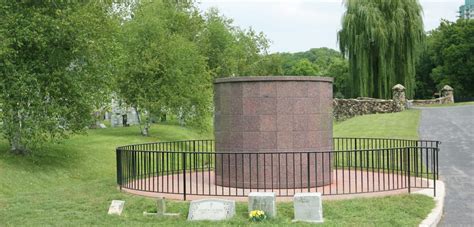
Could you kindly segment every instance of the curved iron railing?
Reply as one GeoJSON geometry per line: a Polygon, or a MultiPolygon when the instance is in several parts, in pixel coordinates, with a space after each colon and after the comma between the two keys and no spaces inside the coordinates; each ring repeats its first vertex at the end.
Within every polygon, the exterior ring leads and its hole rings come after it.
{"type": "Polygon", "coordinates": [[[214,140],[194,140],[137,144],[118,147],[116,151],[117,173],[117,184],[122,188],[141,191],[182,195],[185,201],[187,195],[230,196],[246,196],[253,191],[273,191],[279,196],[292,196],[298,192],[320,192],[324,195],[336,195],[360,193],[379,192],[406,189],[410,192],[412,188],[432,188],[436,196],[436,180],[438,176],[438,163],[439,141],[374,138],[333,138],[333,149],[329,151],[280,151],[258,152],[223,152],[215,151],[214,140]]]}

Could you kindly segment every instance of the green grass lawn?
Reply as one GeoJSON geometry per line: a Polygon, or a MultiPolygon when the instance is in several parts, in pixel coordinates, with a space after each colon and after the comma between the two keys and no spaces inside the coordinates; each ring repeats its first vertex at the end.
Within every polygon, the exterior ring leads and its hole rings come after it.
{"type": "Polygon", "coordinates": [[[403,112],[390,114],[376,114],[359,116],[340,122],[335,122],[333,130],[335,137],[376,137],[387,138],[410,139],[419,139],[418,131],[420,116],[420,111],[418,110],[411,109],[403,112]]]}
{"type": "MultiPolygon", "coordinates": [[[[116,187],[115,178],[115,146],[155,141],[198,139],[212,138],[212,133],[202,133],[173,125],[154,125],[151,130],[152,137],[140,137],[138,127],[98,129],[89,131],[87,135],[78,135],[60,144],[54,144],[25,157],[10,155],[6,140],[0,140],[0,226],[7,225],[21,226],[38,225],[91,225],[108,226],[125,225],[129,226],[138,225],[196,225],[206,226],[213,223],[206,222],[196,222],[190,223],[186,221],[188,202],[169,202],[168,207],[170,212],[181,212],[181,218],[158,219],[154,217],[144,217],[141,212],[153,209],[154,203],[153,199],[121,193],[116,187]],[[126,201],[124,213],[120,217],[107,215],[108,207],[112,199],[121,199],[126,201]]],[[[434,201],[429,197],[418,195],[404,195],[379,198],[338,201],[323,201],[325,225],[373,225],[408,225],[415,226],[427,215],[434,205],[434,201]]],[[[411,110],[400,113],[371,115],[358,117],[334,124],[334,136],[417,138],[419,111],[411,110]]],[[[278,203],[279,217],[263,224],[286,225],[291,223],[293,212],[292,203],[278,203]]],[[[246,203],[238,203],[236,218],[227,222],[214,223],[218,225],[228,224],[245,225],[250,224],[247,220],[246,203]]]]}

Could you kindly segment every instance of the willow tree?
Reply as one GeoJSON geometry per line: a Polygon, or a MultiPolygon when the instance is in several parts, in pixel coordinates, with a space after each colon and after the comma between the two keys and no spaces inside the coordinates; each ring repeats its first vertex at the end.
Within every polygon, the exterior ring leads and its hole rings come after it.
{"type": "Polygon", "coordinates": [[[412,97],[415,89],[415,64],[419,47],[423,41],[424,33],[422,17],[422,8],[417,0],[345,0],[346,11],[342,19],[342,28],[338,34],[340,50],[349,60],[349,67],[351,90],[351,96],[363,96],[383,98],[391,98],[391,87],[398,83],[405,85],[408,97],[412,97]]]}

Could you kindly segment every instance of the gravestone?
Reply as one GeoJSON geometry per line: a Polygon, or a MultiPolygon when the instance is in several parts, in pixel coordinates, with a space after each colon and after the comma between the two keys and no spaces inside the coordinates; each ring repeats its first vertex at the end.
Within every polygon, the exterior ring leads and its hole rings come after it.
{"type": "Polygon", "coordinates": [[[166,207],[165,198],[163,197],[158,197],[156,201],[157,211],[157,215],[164,215],[166,212],[166,207]]]}
{"type": "Polygon", "coordinates": [[[213,221],[224,220],[232,218],[235,214],[235,201],[230,200],[214,199],[203,199],[201,200],[196,200],[191,202],[188,215],[188,220],[192,221],[203,220],[209,220],[213,221]]]}
{"type": "Polygon", "coordinates": [[[322,223],[323,221],[322,210],[321,193],[296,193],[294,196],[294,222],[299,221],[317,223],[322,223]]]}
{"type": "Polygon", "coordinates": [[[164,197],[157,197],[156,204],[156,213],[143,212],[144,216],[179,216],[179,213],[166,213],[166,202],[164,197]]]}
{"type": "Polygon", "coordinates": [[[125,201],[119,200],[112,200],[111,204],[109,208],[108,213],[110,215],[112,214],[117,215],[121,215],[121,214],[123,210],[125,201]]]}
{"type": "Polygon", "coordinates": [[[264,211],[267,216],[267,217],[271,218],[272,217],[276,217],[277,213],[276,206],[276,196],[274,192],[250,192],[248,198],[248,210],[249,212],[255,210],[260,210],[264,211]]]}

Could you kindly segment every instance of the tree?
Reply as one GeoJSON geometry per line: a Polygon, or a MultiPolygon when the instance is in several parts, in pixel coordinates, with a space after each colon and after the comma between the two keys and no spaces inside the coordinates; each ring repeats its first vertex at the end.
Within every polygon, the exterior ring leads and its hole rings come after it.
{"type": "Polygon", "coordinates": [[[344,59],[340,58],[335,60],[329,66],[326,75],[334,78],[333,84],[334,90],[333,88],[334,96],[334,97],[339,98],[343,98],[348,95],[348,86],[347,82],[349,75],[348,61],[344,59]]]}
{"type": "Polygon", "coordinates": [[[134,18],[123,25],[122,38],[123,47],[125,52],[124,65],[122,72],[117,79],[117,90],[120,97],[128,104],[135,108],[139,114],[142,135],[147,136],[151,125],[151,119],[164,113],[174,114],[180,118],[184,123],[202,128],[206,127],[212,106],[211,101],[211,78],[208,71],[205,57],[201,55],[198,45],[194,41],[197,36],[200,27],[198,23],[200,19],[192,5],[157,1],[141,3],[134,11],[134,18]]]}
{"type": "Polygon", "coordinates": [[[273,75],[277,76],[282,75],[284,75],[283,64],[283,59],[280,54],[276,53],[277,54],[271,54],[263,56],[261,60],[256,65],[255,63],[255,67],[253,75],[264,76],[273,75]]]}
{"type": "Polygon", "coordinates": [[[205,22],[202,31],[199,35],[198,44],[201,48],[202,53],[208,58],[207,63],[213,78],[235,76],[243,76],[260,75],[264,71],[262,67],[262,62],[269,59],[263,59],[267,54],[267,50],[269,45],[269,41],[262,32],[259,33],[250,28],[245,30],[233,25],[231,20],[220,14],[216,8],[210,8],[204,15],[205,22]]]}
{"type": "Polygon", "coordinates": [[[435,66],[432,70],[431,78],[435,81],[438,90],[447,84],[453,87],[458,97],[474,98],[474,20],[464,19],[460,19],[456,22],[442,21],[438,28],[431,32],[428,55],[429,53],[431,60],[435,66]]]}
{"type": "Polygon", "coordinates": [[[203,34],[198,41],[200,44],[203,55],[207,56],[207,64],[213,78],[233,75],[236,71],[236,64],[230,50],[234,47],[236,40],[233,33],[232,20],[226,18],[220,15],[218,10],[215,8],[210,8],[204,15],[205,24],[203,30],[203,34]]]}
{"type": "Polygon", "coordinates": [[[317,75],[333,77],[334,79],[334,90],[335,96],[340,98],[348,96],[348,61],[338,51],[328,48],[313,48],[307,51],[292,53],[276,53],[265,56],[263,61],[259,63],[260,67],[260,71],[258,71],[258,75],[317,75]]]}
{"type": "Polygon", "coordinates": [[[367,96],[381,98],[391,98],[391,87],[398,83],[402,84],[407,88],[406,92],[408,97],[413,97],[415,86],[415,64],[424,36],[422,16],[422,9],[417,0],[392,1],[380,0],[345,0],[346,11],[342,20],[342,28],[338,34],[340,49],[343,54],[348,57],[351,89],[351,96],[367,96]]]}
{"type": "Polygon", "coordinates": [[[1,1],[0,6],[0,13],[2,17],[0,24],[0,36],[2,40],[0,48],[0,93],[2,132],[10,144],[12,152],[22,154],[32,150],[46,141],[55,141],[81,131],[93,122],[92,113],[94,103],[101,99],[99,91],[106,87],[113,67],[109,57],[113,55],[113,40],[111,36],[115,31],[117,25],[114,19],[108,12],[109,6],[101,3],[90,3],[86,2],[76,3],[41,1],[1,1]]]}
{"type": "Polygon", "coordinates": [[[415,94],[414,98],[419,99],[428,99],[433,98],[437,90],[436,85],[432,77],[432,71],[435,65],[431,58],[432,58],[432,53],[431,46],[432,40],[431,35],[428,35],[425,44],[422,49],[422,52],[417,62],[416,67],[416,85],[415,94]]]}
{"type": "Polygon", "coordinates": [[[290,53],[277,53],[282,59],[283,63],[282,67],[285,75],[291,75],[293,66],[299,62],[304,59],[308,60],[318,72],[318,73],[322,75],[326,75],[328,71],[328,67],[337,60],[342,58],[342,55],[338,51],[328,48],[313,48],[307,51],[302,52],[290,53]]]}
{"type": "Polygon", "coordinates": [[[179,117],[181,123],[203,129],[209,126],[212,107],[212,79],[219,77],[257,75],[263,72],[261,64],[264,60],[269,42],[263,33],[258,33],[251,29],[242,29],[233,25],[231,20],[219,14],[218,10],[212,8],[202,15],[192,1],[141,1],[136,4],[132,10],[130,19],[123,21],[121,43],[124,50],[121,71],[117,79],[117,92],[120,97],[139,112],[139,120],[142,134],[147,135],[152,119],[163,114],[168,114],[179,117]]]}
{"type": "Polygon", "coordinates": [[[314,76],[318,74],[318,70],[309,60],[305,59],[301,59],[294,65],[293,65],[289,74],[292,75],[293,75],[314,76]]]}

